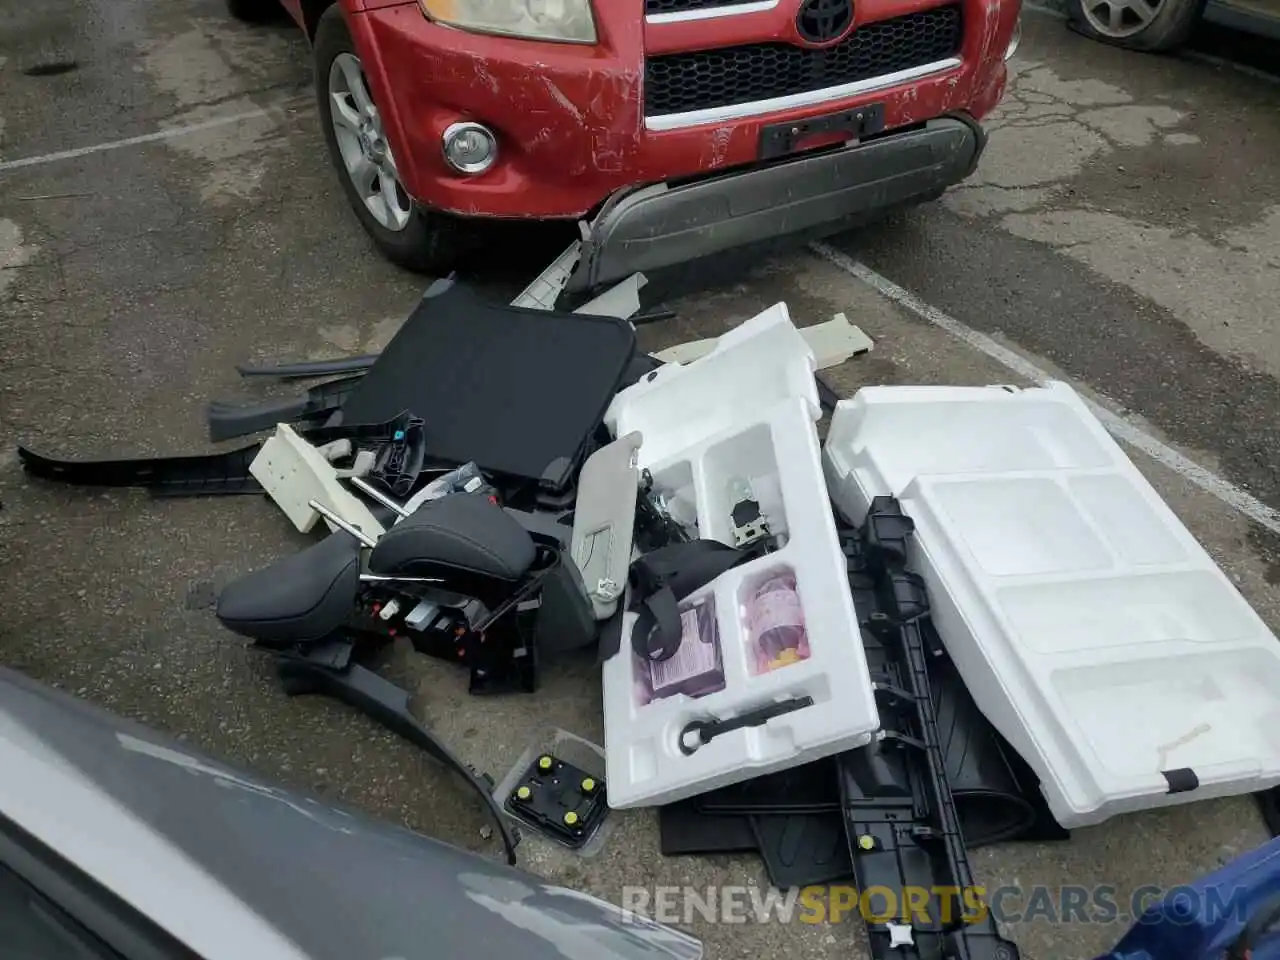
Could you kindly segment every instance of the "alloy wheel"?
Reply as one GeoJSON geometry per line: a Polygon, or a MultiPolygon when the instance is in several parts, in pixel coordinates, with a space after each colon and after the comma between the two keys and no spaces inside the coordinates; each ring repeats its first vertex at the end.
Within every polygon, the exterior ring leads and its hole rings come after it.
{"type": "Polygon", "coordinates": [[[390,231],[399,232],[408,225],[412,212],[412,202],[401,183],[393,154],[385,136],[379,113],[370,93],[359,59],[352,54],[344,53],[335,57],[330,68],[328,82],[331,119],[336,139],[348,176],[366,207],[379,224],[390,231]]]}
{"type": "Polygon", "coordinates": [[[1113,39],[1121,39],[1131,37],[1148,27],[1163,7],[1165,0],[1082,0],[1083,13],[1090,26],[1101,35],[1113,39]]]}

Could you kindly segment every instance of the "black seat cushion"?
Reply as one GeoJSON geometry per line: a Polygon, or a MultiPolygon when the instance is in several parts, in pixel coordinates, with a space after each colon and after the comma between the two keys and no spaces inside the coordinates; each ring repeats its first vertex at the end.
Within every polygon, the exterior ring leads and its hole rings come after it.
{"type": "Polygon", "coordinates": [[[351,615],[359,586],[360,566],[360,543],[345,532],[335,532],[325,539],[268,567],[248,575],[228,585],[220,594],[216,614],[222,623],[235,632],[263,642],[286,644],[320,639],[338,629],[351,615]]]}
{"type": "Polygon", "coordinates": [[[428,502],[384,533],[370,554],[369,565],[371,572],[382,575],[428,575],[443,568],[468,572],[507,581],[518,580],[531,568],[536,556],[535,543],[519,522],[486,496],[458,493],[428,502]]]}

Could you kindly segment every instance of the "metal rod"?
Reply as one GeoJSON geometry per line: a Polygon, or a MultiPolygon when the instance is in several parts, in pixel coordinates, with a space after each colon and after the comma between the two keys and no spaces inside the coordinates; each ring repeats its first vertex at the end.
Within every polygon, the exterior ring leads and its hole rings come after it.
{"type": "Polygon", "coordinates": [[[378,490],[362,478],[357,476],[351,476],[348,481],[356,488],[383,506],[391,510],[402,518],[409,516],[409,512],[401,505],[382,492],[378,490]]]}
{"type": "Polygon", "coordinates": [[[384,575],[365,573],[361,573],[359,579],[363,582],[395,582],[418,583],[441,583],[445,581],[441,578],[417,577],[384,575]]]}
{"type": "Polygon", "coordinates": [[[359,540],[365,547],[372,548],[376,546],[376,541],[358,528],[349,523],[327,507],[313,499],[308,501],[309,506],[324,518],[338,528],[359,540]]]}
{"type": "Polygon", "coordinates": [[[237,366],[237,370],[243,378],[254,378],[299,379],[350,373],[360,373],[369,369],[378,358],[378,354],[371,354],[330,360],[291,363],[270,367],[237,366]]]}

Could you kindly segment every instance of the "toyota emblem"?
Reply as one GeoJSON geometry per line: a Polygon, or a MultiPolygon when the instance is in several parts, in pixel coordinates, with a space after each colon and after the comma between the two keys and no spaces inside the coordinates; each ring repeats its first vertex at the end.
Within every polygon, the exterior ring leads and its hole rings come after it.
{"type": "Polygon", "coordinates": [[[802,39],[813,44],[826,44],[840,39],[848,30],[852,24],[854,15],[852,0],[805,0],[801,7],[796,20],[797,31],[802,39]]]}

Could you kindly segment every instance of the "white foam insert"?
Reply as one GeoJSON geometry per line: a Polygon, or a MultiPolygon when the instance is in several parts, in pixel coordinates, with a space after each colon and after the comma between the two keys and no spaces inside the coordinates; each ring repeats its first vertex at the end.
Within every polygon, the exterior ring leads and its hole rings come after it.
{"type": "Polygon", "coordinates": [[[688,363],[666,363],[614,398],[603,420],[616,438],[638,430],[645,438],[640,453],[642,467],[666,460],[734,424],[746,424],[786,398],[804,398],[814,421],[822,415],[814,376],[816,360],[811,348],[791,321],[785,304],[778,303],[719,337],[709,353],[688,363]]]}
{"type": "Polygon", "coordinates": [[[700,536],[730,543],[730,481],[748,479],[774,533],[784,533],[787,541],[780,550],[724,573],[688,599],[714,594],[725,679],[724,689],[695,699],[680,694],[641,705],[634,693],[635,671],[647,668],[629,649],[635,614],[625,616],[621,651],[603,664],[607,780],[610,806],[622,808],[666,803],[867,744],[879,723],[846,572],[823,479],[815,421],[821,416],[813,376],[814,356],[780,304],[721,337],[713,352],[620,393],[605,418],[614,431],[643,433],[639,464],[650,469],[659,487],[678,492],[696,507],[700,536]],[[754,676],[744,603],[772,570],[794,570],[809,639],[810,658],[754,676]],[[693,719],[729,719],[773,702],[810,695],[814,704],[756,726],[723,733],[687,756],[677,748],[677,734],[693,719]]]}
{"type": "Polygon", "coordinates": [[[1042,388],[871,387],[838,404],[822,456],[829,488],[842,514],[859,523],[874,495],[893,494],[916,523],[912,562],[927,582],[938,631],[981,710],[1036,771],[1054,817],[1067,828],[1095,824],[1119,813],[1265,789],[1280,782],[1280,643],[1069,386],[1057,382],[1042,388]],[[1187,768],[1196,773],[1198,789],[1170,794],[1164,772],[1187,768]]]}

